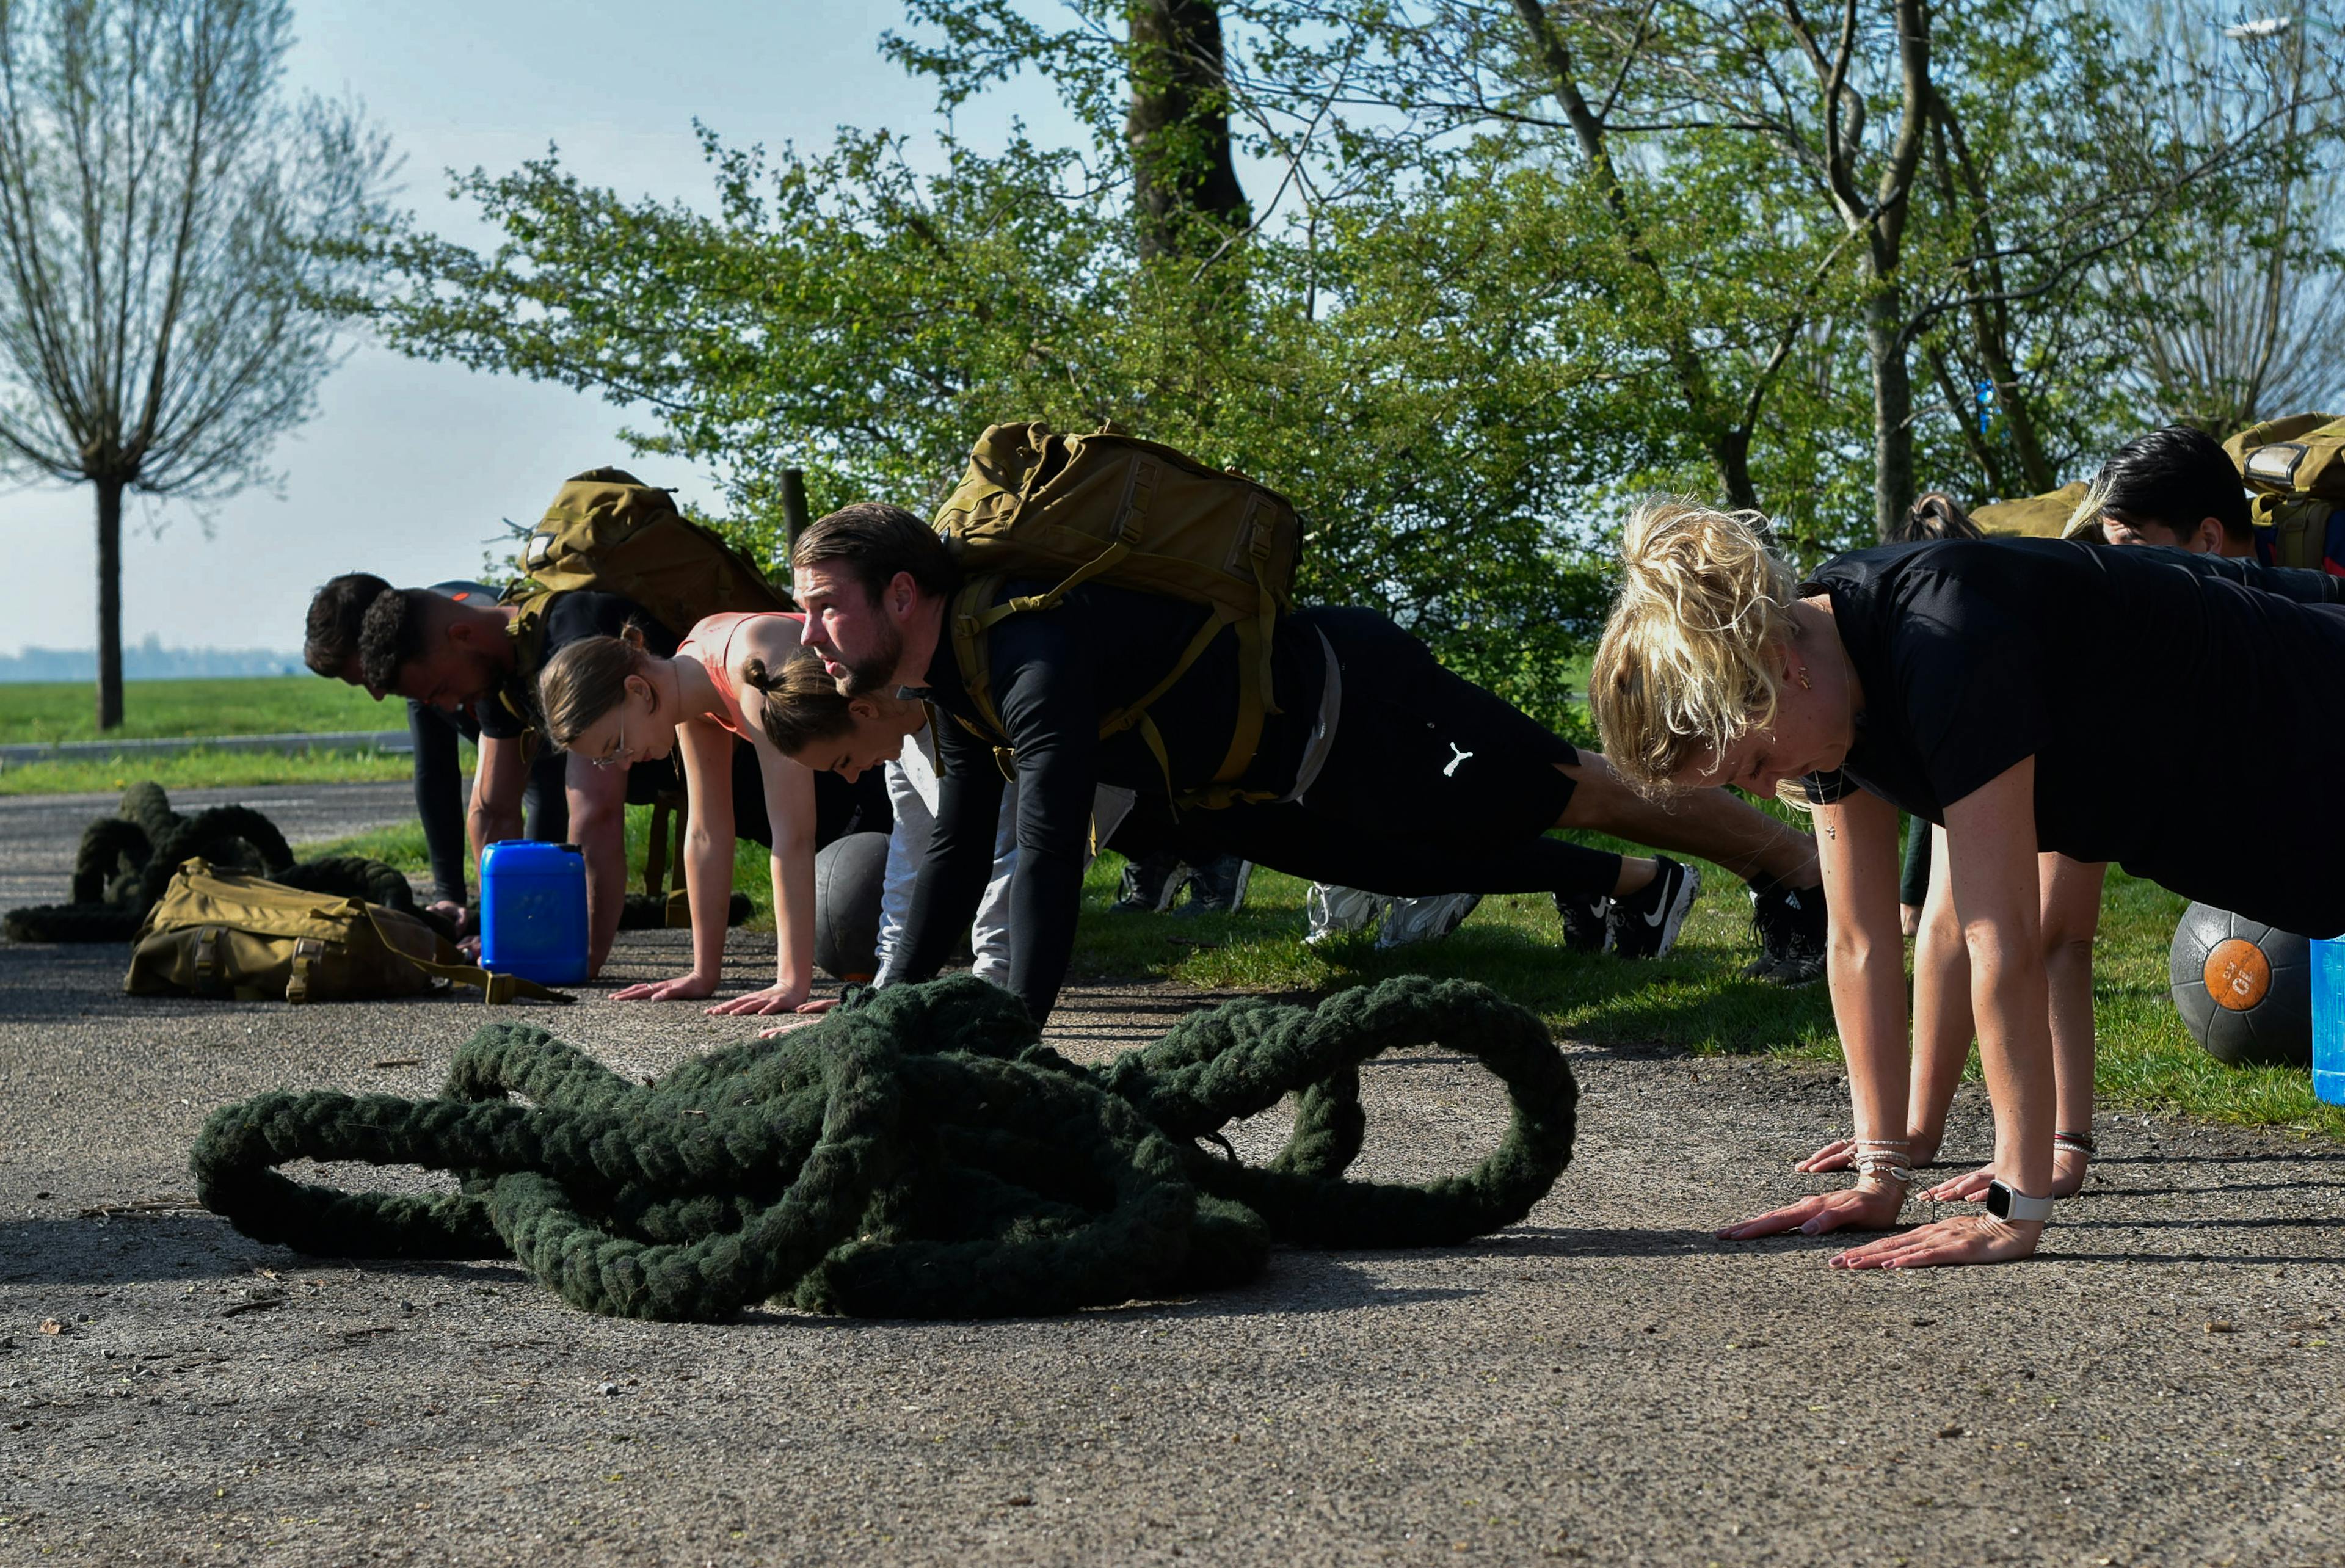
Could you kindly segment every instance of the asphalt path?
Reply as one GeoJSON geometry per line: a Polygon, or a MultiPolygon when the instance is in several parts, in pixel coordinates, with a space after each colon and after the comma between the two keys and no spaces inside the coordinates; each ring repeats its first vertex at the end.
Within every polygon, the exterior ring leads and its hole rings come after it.
{"type": "MultiPolygon", "coordinates": [[[[1716,1244],[1717,1223],[1820,1186],[1789,1163],[1845,1122],[1844,1092],[1829,1067],[1568,1047],[1584,1095],[1575,1163],[1524,1225],[1472,1246],[1424,1252],[1277,1253],[1259,1280],[1223,1292],[1035,1321],[860,1322],[761,1309],[721,1327],[623,1322],[573,1311],[511,1262],[348,1264],[254,1244],[189,1205],[187,1148],[212,1107],[279,1086],[428,1095],[485,1010],[454,998],[319,1007],[135,1000],[120,994],[121,948],[0,948],[0,1558],[42,1563],[1406,1563],[1563,1560],[1606,1563],[2345,1563],[2345,1148],[2289,1137],[2104,1116],[2094,1184],[2059,1213],[2046,1258],[2004,1269],[1851,1276],[1824,1269],[1830,1239],[1716,1244]]],[[[1366,1069],[1367,1176],[1412,1180],[1461,1169],[1496,1142],[1505,1117],[1496,1087],[1465,1058],[1426,1049],[1366,1069]]],[[[745,1031],[686,1007],[612,1004],[598,993],[574,1008],[523,1011],[624,1073],[654,1076],[745,1031]]],[[[1151,1038],[1206,997],[1162,986],[1076,988],[1049,1033],[1071,1055],[1094,1061],[1151,1038]]],[[[624,936],[614,984],[681,967],[681,933],[624,936]]],[[[1949,1147],[1974,1157],[1987,1146],[1982,1104],[1966,1089],[1949,1147]]],[[[1274,1112],[1233,1129],[1239,1149],[1259,1158],[1284,1136],[1274,1112]]],[[[770,959],[736,937],[731,979],[746,987],[770,959]]],[[[55,855],[11,831],[0,861],[55,855]]]]}

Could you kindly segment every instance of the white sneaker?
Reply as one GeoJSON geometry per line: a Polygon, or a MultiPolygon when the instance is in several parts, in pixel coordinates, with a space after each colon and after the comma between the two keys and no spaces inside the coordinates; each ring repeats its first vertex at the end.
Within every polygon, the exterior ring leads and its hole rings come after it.
{"type": "Polygon", "coordinates": [[[1385,916],[1376,945],[1381,949],[1447,937],[1477,907],[1482,895],[1472,892],[1448,895],[1394,899],[1385,916]]]}
{"type": "Polygon", "coordinates": [[[1306,945],[1315,945],[1338,936],[1365,931],[1376,924],[1392,900],[1357,889],[1332,885],[1314,883],[1306,892],[1306,945]]]}

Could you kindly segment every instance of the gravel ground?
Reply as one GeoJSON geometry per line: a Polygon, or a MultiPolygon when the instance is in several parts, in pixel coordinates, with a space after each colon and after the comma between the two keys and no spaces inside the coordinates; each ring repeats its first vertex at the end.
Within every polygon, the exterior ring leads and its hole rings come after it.
{"type": "MultiPolygon", "coordinates": [[[[1584,1093],[1573,1167],[1524,1225],[1474,1247],[1416,1253],[1281,1254],[1245,1289],[1059,1320],[915,1324],[757,1312],[716,1328],[617,1322],[572,1311],[511,1264],[346,1266],[254,1245],[188,1204],[186,1148],[210,1108],[269,1087],[308,1085],[426,1095],[484,1010],[456,999],[321,1007],[132,1001],[118,991],[121,949],[2,946],[0,974],[0,1560],[99,1563],[1452,1562],[1462,1555],[1619,1563],[2345,1563],[2345,1256],[2338,1224],[2345,1149],[2270,1135],[2106,1117],[2094,1185],[2061,1212],[2046,1258],[1998,1270],[1847,1277],[1823,1269],[1829,1240],[1714,1243],[1716,1223],[1813,1187],[1787,1166],[1845,1118],[1843,1091],[1825,1067],[1569,1048],[1584,1093]]],[[[1371,1067],[1369,1175],[1415,1179],[1463,1168],[1497,1138],[1503,1102],[1472,1064],[1435,1050],[1371,1067]]],[[[622,1070],[653,1075],[742,1031],[691,1011],[594,1000],[537,1017],[622,1070]]],[[[1071,993],[1050,1034],[1069,1053],[1094,1060],[1148,1039],[1209,996],[1149,986],[1071,993]]],[[[0,815],[0,877],[67,855],[80,818],[64,812],[39,835],[0,815]]],[[[615,983],[681,965],[679,935],[624,936],[615,983]]],[[[1951,1147],[1984,1150],[1983,1106],[1966,1090],[1951,1147]]],[[[1264,1154],[1283,1132],[1273,1115],[1236,1129],[1240,1148],[1264,1154]]],[[[303,836],[367,824],[397,795],[351,807],[303,836]]]]}

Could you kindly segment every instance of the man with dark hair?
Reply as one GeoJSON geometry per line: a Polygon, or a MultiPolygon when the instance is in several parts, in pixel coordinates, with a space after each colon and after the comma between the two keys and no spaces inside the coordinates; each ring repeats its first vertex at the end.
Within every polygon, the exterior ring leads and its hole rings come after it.
{"type": "MultiPolygon", "coordinates": [[[[412,746],[414,792],[440,912],[460,921],[468,899],[468,882],[483,844],[467,842],[467,813],[459,749],[459,738],[482,741],[478,715],[469,704],[446,711],[411,696],[406,703],[412,746]]],[[[308,610],[303,660],[315,673],[367,689],[379,702],[387,694],[389,685],[368,678],[361,652],[362,629],[369,609],[387,593],[405,598],[385,580],[369,573],[350,573],[331,579],[317,592],[308,610]]],[[[540,749],[528,766],[523,797],[528,838],[557,843],[568,837],[563,758],[551,747],[540,749]]],[[[462,604],[493,604],[495,591],[476,582],[451,580],[421,591],[462,604]]]]}
{"type": "Polygon", "coordinates": [[[2237,465],[2212,437],[2188,426],[2168,425],[2127,441],[2106,461],[2065,534],[2117,545],[2159,545],[2232,558],[2255,557],[2252,512],[2237,465]]]}
{"type": "MultiPolygon", "coordinates": [[[[1132,726],[1102,739],[1101,719],[1147,698],[1203,627],[1209,610],[1178,598],[1091,583],[1073,589],[1056,608],[1009,617],[984,635],[986,673],[1020,786],[1010,983],[1039,1020],[1051,1011],[1071,954],[1095,785],[1122,786],[1138,799],[1127,828],[1195,863],[1203,848],[1323,881],[1397,895],[1539,891],[1554,894],[1573,945],[1646,957],[1668,951],[1697,889],[1691,870],[1666,858],[1623,858],[1545,835],[1558,825],[1684,847],[1763,881],[1761,897],[1789,907],[1780,959],[1822,958],[1822,904],[1812,840],[1720,791],[1664,809],[1632,794],[1599,755],[1580,753],[1502,701],[1439,667],[1424,646],[1383,616],[1361,610],[1306,609],[1281,618],[1270,641],[1276,702],[1236,787],[1260,803],[1188,809],[1181,798],[1215,778],[1230,745],[1241,670],[1234,636],[1218,636],[1147,709],[1152,734],[1132,726]]],[[[955,723],[938,729],[944,766],[935,829],[912,901],[902,978],[933,976],[957,932],[966,931],[991,865],[1002,778],[946,620],[960,576],[949,549],[924,521],[900,509],[867,502],[815,522],[793,550],[795,595],[808,615],[804,639],[849,693],[915,687],[955,723]]],[[[1055,584],[1010,580],[997,602],[1055,584]]]]}

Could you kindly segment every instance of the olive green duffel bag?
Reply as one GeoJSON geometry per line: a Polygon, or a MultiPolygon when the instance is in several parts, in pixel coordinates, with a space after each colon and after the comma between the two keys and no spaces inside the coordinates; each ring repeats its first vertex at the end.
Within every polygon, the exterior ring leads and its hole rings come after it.
{"type": "Polygon", "coordinates": [[[492,1005],[520,998],[566,1003],[571,997],[526,979],[463,964],[453,946],[421,919],[357,899],[303,891],[243,874],[216,870],[201,857],[183,862],[137,933],[125,988],[128,994],[299,1003],[399,997],[429,991],[440,978],[481,988],[492,1005]]]}

